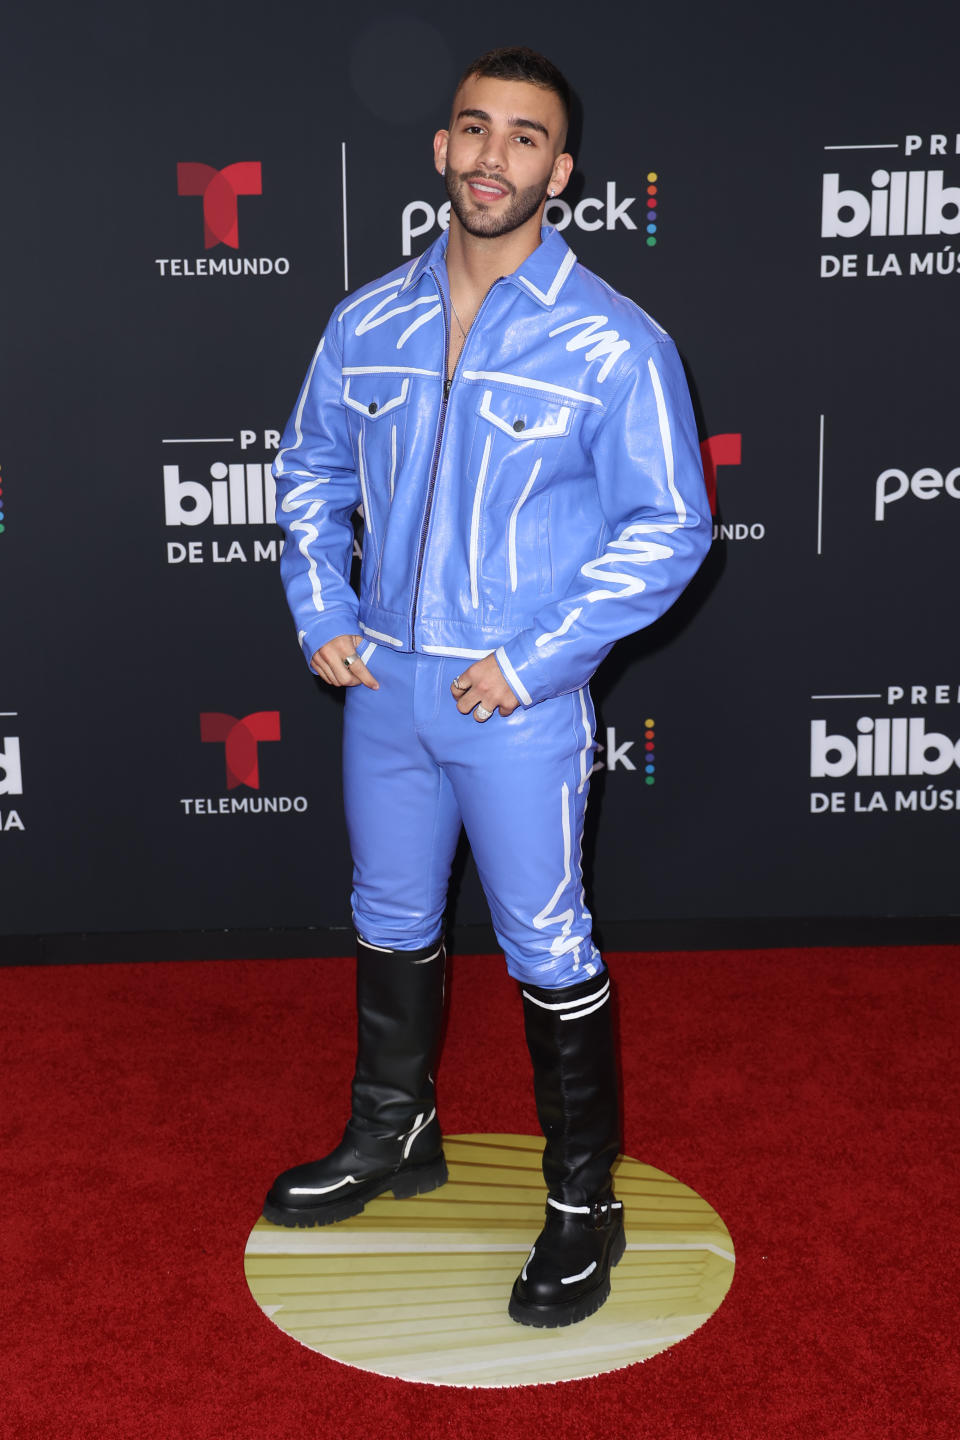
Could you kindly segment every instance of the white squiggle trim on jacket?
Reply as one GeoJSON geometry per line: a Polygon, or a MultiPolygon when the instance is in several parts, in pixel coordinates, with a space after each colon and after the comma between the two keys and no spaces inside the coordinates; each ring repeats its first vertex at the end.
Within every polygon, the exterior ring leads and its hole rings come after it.
{"type": "Polygon", "coordinates": [[[648,540],[633,539],[636,534],[660,530],[670,534],[677,526],[658,527],[637,524],[626,527],[616,539],[609,542],[609,548],[600,556],[581,566],[581,574],[592,580],[619,583],[622,588],[615,590],[602,588],[588,592],[584,599],[591,603],[604,598],[625,599],[646,589],[646,582],[638,575],[608,567],[628,564],[643,565],[670,558],[674,553],[671,547],[648,540]]]}
{"type": "Polygon", "coordinates": [[[358,438],[357,454],[358,462],[358,477],[362,497],[364,526],[374,544],[376,543],[373,518],[368,496],[366,470],[363,445],[363,433],[362,428],[358,438]]]}
{"type": "Polygon", "coordinates": [[[391,457],[389,479],[389,492],[390,500],[392,503],[394,497],[397,454],[397,428],[395,422],[391,427],[391,457]]]}
{"type": "Polygon", "coordinates": [[[518,577],[516,547],[516,532],[518,515],[522,506],[525,502],[536,479],[542,464],[542,459],[538,459],[535,463],[531,473],[511,513],[508,524],[508,560],[511,589],[515,593],[518,587],[518,577]]]}
{"type": "Polygon", "coordinates": [[[337,323],[341,323],[347,314],[376,295],[389,291],[398,289],[401,285],[401,280],[395,279],[386,284],[366,292],[339,311],[337,323]]]}
{"type": "Polygon", "coordinates": [[[572,250],[568,250],[547,292],[542,291],[526,277],[521,275],[517,277],[524,286],[536,297],[549,306],[553,305],[570,271],[576,263],[576,256],[572,250]]]}
{"type": "Polygon", "coordinates": [[[396,349],[401,349],[411,335],[423,325],[433,319],[442,312],[442,305],[438,303],[435,308],[420,316],[403,331],[396,343],[396,349]]]}
{"type": "Polygon", "coordinates": [[[479,659],[485,658],[493,652],[489,650],[481,650],[439,645],[422,645],[422,650],[426,653],[443,656],[462,658],[479,659]]]}
{"type": "Polygon", "coordinates": [[[326,502],[316,497],[308,501],[305,497],[319,485],[329,483],[329,477],[320,477],[311,475],[303,483],[292,488],[284,497],[281,504],[281,508],[286,514],[309,504],[305,517],[312,520],[326,502]]]}
{"type": "Polygon", "coordinates": [[[279,451],[274,463],[274,474],[279,475],[284,473],[283,464],[283,457],[289,450],[298,448],[302,443],[303,439],[302,428],[302,416],[311,386],[315,368],[318,360],[323,351],[325,340],[325,335],[319,343],[313,357],[294,420],[295,438],[294,443],[279,451]]]}
{"type": "MultiPolygon", "coordinates": [[[[582,792],[595,767],[587,768],[587,760],[593,741],[593,733],[587,712],[585,691],[582,686],[577,693],[585,737],[585,743],[579,753],[579,763],[581,779],[577,791],[578,795],[582,792]]],[[[581,887],[581,907],[585,906],[585,896],[581,887]]]]}
{"type": "Polygon", "coordinates": [[[485,443],[478,477],[475,490],[471,519],[469,547],[469,569],[471,598],[473,609],[479,609],[478,565],[479,561],[479,528],[482,498],[487,472],[492,444],[492,436],[488,435],[485,443]]]}
{"type": "Polygon", "coordinates": [[[439,379],[440,371],[408,366],[378,365],[376,366],[343,366],[341,373],[346,376],[374,374],[395,374],[418,375],[439,379]]]}
{"type": "Polygon", "coordinates": [[[384,310],[396,296],[387,295],[381,300],[358,321],[353,334],[358,337],[402,314],[426,305],[437,305],[433,296],[420,297],[403,305],[397,305],[390,309],[384,310]]]}
{"type": "Polygon", "coordinates": [[[533,702],[532,698],[520,679],[506,654],[505,649],[501,646],[495,652],[498,663],[508,683],[520,700],[526,706],[532,706],[533,702]]]}
{"type": "Polygon", "coordinates": [[[576,621],[582,613],[582,607],[578,606],[569,612],[561,624],[556,630],[542,634],[536,638],[535,644],[538,648],[544,646],[567,632],[576,621]]]}
{"type": "Polygon", "coordinates": [[[675,484],[673,444],[668,414],[660,376],[651,356],[647,363],[655,394],[659,425],[665,460],[668,487],[675,503],[678,525],[685,522],[687,513],[685,504],[675,484]]]}
{"type": "Polygon", "coordinates": [[[603,382],[618,358],[630,349],[630,342],[622,338],[616,330],[603,330],[599,327],[608,324],[608,316],[594,315],[580,318],[566,323],[549,332],[550,339],[579,326],[583,332],[568,339],[565,348],[570,352],[591,346],[584,357],[590,362],[606,357],[597,375],[598,382],[603,382]]]}
{"type": "Polygon", "coordinates": [[[472,371],[464,370],[461,374],[461,379],[468,381],[483,381],[500,382],[551,396],[556,395],[597,405],[603,408],[603,401],[587,393],[509,372],[487,371],[472,371]]]}
{"type": "Polygon", "coordinates": [[[281,503],[282,512],[289,514],[303,509],[304,514],[289,524],[289,533],[301,535],[296,547],[307,563],[312,602],[317,613],[323,611],[322,587],[316,560],[309,547],[319,536],[318,528],[310,522],[317,516],[326,502],[312,494],[317,486],[329,483],[328,477],[314,477],[290,490],[284,497],[281,503]]]}
{"type": "Polygon", "coordinates": [[[376,640],[398,647],[402,648],[403,641],[367,627],[362,621],[358,621],[359,629],[366,635],[376,640]]]}
{"type": "Polygon", "coordinates": [[[317,527],[305,521],[295,521],[289,526],[290,533],[301,533],[301,538],[297,543],[298,550],[307,562],[312,601],[316,611],[321,613],[324,609],[322,590],[316,559],[308,547],[320,537],[317,527]]]}

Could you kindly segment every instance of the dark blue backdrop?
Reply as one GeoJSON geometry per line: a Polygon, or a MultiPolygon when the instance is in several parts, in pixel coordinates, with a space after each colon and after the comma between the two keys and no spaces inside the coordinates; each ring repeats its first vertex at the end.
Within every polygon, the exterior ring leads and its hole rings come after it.
{"type": "MultiPolygon", "coordinates": [[[[4,934],[344,927],[350,878],[338,782],[339,703],[304,670],[279,586],[267,474],[277,438],[328,312],[344,293],[426,245],[443,196],[429,150],[463,63],[495,43],[530,43],[554,57],[580,92],[585,117],[564,233],[583,261],[642,304],[673,334],[687,365],[717,497],[717,543],[700,576],[669,618],[617,648],[594,684],[609,766],[594,777],[588,869],[599,924],[640,945],[646,923],[768,916],[791,939],[790,917],[922,917],[954,914],[960,773],[960,667],[953,631],[960,453],[955,397],[960,178],[960,114],[953,71],[960,22],[932,4],[888,17],[869,6],[684,5],[644,11],[568,3],[488,4],[476,15],[419,4],[350,10],[241,1],[230,5],[49,7],[13,19],[16,71],[7,90],[7,324],[0,490],[0,869],[4,934]],[[205,234],[202,197],[177,181],[181,165],[243,166],[235,246],[205,234]],[[228,776],[224,741],[203,738],[201,714],[243,718],[266,711],[281,738],[259,742],[257,775],[228,776]]],[[[487,915],[469,865],[456,904],[461,935],[487,915]]]]}

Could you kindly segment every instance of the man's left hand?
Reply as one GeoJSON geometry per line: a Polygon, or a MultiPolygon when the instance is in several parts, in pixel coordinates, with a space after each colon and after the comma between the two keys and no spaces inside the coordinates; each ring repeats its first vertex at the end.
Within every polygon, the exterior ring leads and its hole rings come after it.
{"type": "Polygon", "coordinates": [[[465,715],[473,711],[474,719],[481,723],[490,718],[496,709],[505,718],[517,708],[519,701],[505,679],[494,654],[490,654],[483,659],[475,662],[459,674],[451,687],[451,693],[457,704],[458,710],[465,715]]]}

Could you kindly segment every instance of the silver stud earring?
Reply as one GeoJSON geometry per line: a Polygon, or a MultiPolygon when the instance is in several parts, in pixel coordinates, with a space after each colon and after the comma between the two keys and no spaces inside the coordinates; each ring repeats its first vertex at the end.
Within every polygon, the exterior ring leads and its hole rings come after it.
{"type": "Polygon", "coordinates": [[[555,194],[554,190],[552,189],[548,191],[548,198],[554,198],[555,194]]]}

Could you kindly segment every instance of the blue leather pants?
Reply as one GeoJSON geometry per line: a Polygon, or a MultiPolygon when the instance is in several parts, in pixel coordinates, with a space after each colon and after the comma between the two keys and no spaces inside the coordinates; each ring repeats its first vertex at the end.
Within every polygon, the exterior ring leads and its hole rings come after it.
{"type": "Polygon", "coordinates": [[[591,935],[591,918],[584,900],[581,869],[582,833],[593,754],[594,712],[587,688],[480,722],[458,711],[449,686],[469,660],[397,652],[367,643],[359,651],[381,689],[354,686],[346,690],[344,737],[344,796],[354,866],[353,913],[357,933],[369,945],[410,951],[430,944],[442,930],[451,865],[462,825],[465,829],[510,974],[519,981],[553,989],[576,984],[604,969],[591,935]]]}

